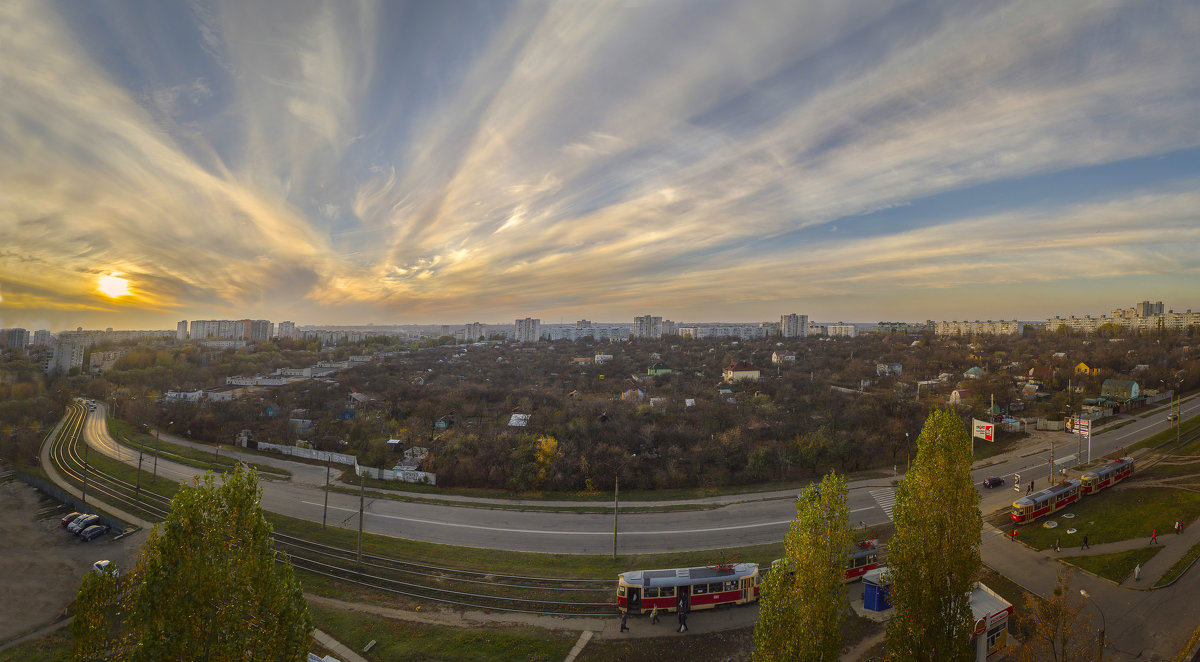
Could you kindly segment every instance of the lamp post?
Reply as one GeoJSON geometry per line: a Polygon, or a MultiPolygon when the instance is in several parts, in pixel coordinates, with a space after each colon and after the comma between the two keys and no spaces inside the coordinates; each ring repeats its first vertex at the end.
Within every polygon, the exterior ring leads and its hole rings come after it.
{"type": "MultiPolygon", "coordinates": [[[[619,491],[619,474],[628,464],[628,459],[621,464],[614,477],[614,518],[613,541],[613,552],[612,557],[615,562],[617,558],[618,514],[619,501],[618,499],[619,491]]],[[[636,454],[632,454],[629,459],[631,460],[636,458],[636,454]]]]}
{"type": "Polygon", "coordinates": [[[1100,614],[1102,618],[1102,626],[1099,632],[1098,642],[1099,648],[1099,655],[1098,660],[1103,660],[1103,652],[1105,641],[1106,620],[1103,611],[1095,601],[1085,589],[1080,589],[1080,594],[1092,602],[1092,603],[1100,614]]]}
{"type": "MultiPolygon", "coordinates": [[[[157,462],[159,455],[159,447],[160,441],[158,428],[156,428],[156,443],[154,461],[154,470],[152,478],[152,482],[155,482],[156,478],[157,470],[157,462]]],[[[174,421],[170,421],[168,425],[173,426],[174,421]]]]}

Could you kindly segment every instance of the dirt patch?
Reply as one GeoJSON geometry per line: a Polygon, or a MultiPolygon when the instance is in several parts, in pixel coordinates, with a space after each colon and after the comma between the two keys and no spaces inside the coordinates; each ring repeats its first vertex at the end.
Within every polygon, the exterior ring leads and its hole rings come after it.
{"type": "Polygon", "coordinates": [[[124,541],[114,542],[109,534],[89,543],[83,543],[60,527],[59,518],[70,510],[64,509],[55,511],[54,515],[39,519],[37,513],[58,504],[20,481],[10,481],[0,485],[0,557],[3,561],[3,591],[5,599],[0,602],[0,643],[59,619],[73,600],[82,577],[97,559],[116,559],[120,565],[125,562],[124,541]]]}

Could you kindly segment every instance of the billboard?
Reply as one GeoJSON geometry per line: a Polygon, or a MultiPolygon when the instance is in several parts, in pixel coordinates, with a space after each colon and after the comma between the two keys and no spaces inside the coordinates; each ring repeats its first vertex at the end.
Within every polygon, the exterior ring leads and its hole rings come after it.
{"type": "Polygon", "coordinates": [[[995,427],[994,423],[987,422],[973,419],[973,431],[972,436],[986,441],[993,442],[994,438],[995,427]]]}

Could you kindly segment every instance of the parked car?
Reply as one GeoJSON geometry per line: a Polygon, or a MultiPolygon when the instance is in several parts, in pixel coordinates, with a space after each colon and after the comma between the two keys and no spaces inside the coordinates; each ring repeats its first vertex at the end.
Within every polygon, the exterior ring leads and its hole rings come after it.
{"type": "Polygon", "coordinates": [[[61,525],[65,528],[83,513],[76,511],[65,515],[60,521],[61,525]]]}
{"type": "Polygon", "coordinates": [[[92,571],[98,574],[103,574],[109,567],[113,567],[113,576],[119,576],[119,571],[116,567],[114,561],[110,560],[97,560],[92,567],[92,571]]]}
{"type": "Polygon", "coordinates": [[[86,528],[79,533],[79,537],[85,542],[90,541],[108,532],[110,527],[103,524],[94,524],[86,528]]]}
{"type": "Polygon", "coordinates": [[[998,477],[987,477],[983,482],[984,487],[993,488],[1001,486],[1005,484],[1004,478],[998,477]]]}
{"type": "Polygon", "coordinates": [[[73,534],[77,534],[87,527],[97,523],[100,521],[100,516],[93,514],[86,514],[76,518],[66,529],[73,534]]]}

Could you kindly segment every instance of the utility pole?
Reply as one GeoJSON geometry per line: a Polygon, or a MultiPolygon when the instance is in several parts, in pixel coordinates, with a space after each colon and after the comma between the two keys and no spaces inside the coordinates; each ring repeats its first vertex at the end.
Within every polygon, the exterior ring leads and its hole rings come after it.
{"type": "Polygon", "coordinates": [[[358,547],[358,566],[361,567],[362,547],[363,525],[363,517],[365,494],[365,477],[360,473],[360,503],[359,524],[358,547]]]}
{"type": "Polygon", "coordinates": [[[324,529],[326,525],[328,506],[329,486],[330,478],[330,467],[331,455],[327,457],[327,479],[325,489],[324,508],[322,526],[324,529]]]}
{"type": "MultiPolygon", "coordinates": [[[[85,452],[83,472],[83,482],[81,498],[82,502],[86,503],[87,474],[88,464],[88,447],[85,442],[85,452]]],[[[78,436],[76,436],[75,441],[78,442],[78,436]]]]}
{"type": "Polygon", "coordinates": [[[613,542],[613,561],[616,561],[617,555],[618,505],[619,483],[619,472],[614,478],[614,519],[613,542]]]}
{"type": "Polygon", "coordinates": [[[157,469],[157,462],[159,454],[160,438],[160,431],[156,427],[156,444],[154,460],[154,466],[152,478],[152,483],[156,481],[157,469]]]}
{"type": "Polygon", "coordinates": [[[135,493],[135,500],[140,500],[140,468],[142,464],[143,458],[142,446],[139,442],[139,454],[137,470],[137,475],[135,493]]]}

